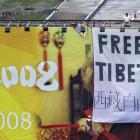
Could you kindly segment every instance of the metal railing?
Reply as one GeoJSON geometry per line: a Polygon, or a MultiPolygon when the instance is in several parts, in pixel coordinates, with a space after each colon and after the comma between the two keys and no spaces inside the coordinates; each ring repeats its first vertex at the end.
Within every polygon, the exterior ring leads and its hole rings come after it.
{"type": "MultiPolygon", "coordinates": [[[[64,26],[65,23],[67,26],[68,27],[72,27],[76,24],[79,23],[83,23],[88,26],[91,27],[95,26],[98,27],[104,26],[105,27],[119,27],[125,22],[122,20],[29,20],[31,21],[27,20],[0,20],[0,26],[6,26],[10,24],[11,27],[19,25],[17,26],[24,26],[28,24],[31,26],[29,27],[43,26],[47,25],[46,24],[51,27],[57,27],[57,26],[59,27],[64,26]]],[[[131,23],[131,27],[136,27],[140,28],[140,20],[132,20],[131,23]]]]}

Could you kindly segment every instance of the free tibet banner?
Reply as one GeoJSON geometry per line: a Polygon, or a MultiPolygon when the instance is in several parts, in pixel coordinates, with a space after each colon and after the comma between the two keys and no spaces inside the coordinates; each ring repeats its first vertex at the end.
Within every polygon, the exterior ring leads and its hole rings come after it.
{"type": "Polygon", "coordinates": [[[140,122],[140,34],[137,29],[125,29],[125,32],[120,32],[120,29],[105,29],[105,32],[100,32],[100,28],[93,28],[94,53],[94,106],[93,121],[96,122],[120,123],[127,123],[140,122]]]}
{"type": "Polygon", "coordinates": [[[70,102],[69,95],[70,97],[69,88],[69,79],[70,75],[76,75],[78,70],[83,64],[86,59],[85,54],[85,44],[91,44],[91,34],[87,35],[85,38],[78,33],[72,28],[67,28],[67,33],[62,34],[61,27],[50,27],[48,31],[43,31],[43,29],[39,27],[30,27],[30,32],[25,32],[23,27],[15,28],[17,27],[10,27],[10,33],[5,33],[5,28],[1,26],[0,31],[0,140],[41,140],[37,137],[39,133],[38,128],[42,126],[57,124],[68,124],[69,122],[70,107],[69,102],[70,102]]]}

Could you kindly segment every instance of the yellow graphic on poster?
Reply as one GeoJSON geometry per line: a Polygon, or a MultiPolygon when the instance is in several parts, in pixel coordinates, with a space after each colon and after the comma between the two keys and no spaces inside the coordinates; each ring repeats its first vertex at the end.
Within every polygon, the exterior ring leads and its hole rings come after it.
{"type": "Polygon", "coordinates": [[[0,29],[0,140],[37,140],[37,128],[42,125],[55,124],[59,124],[70,123],[69,118],[70,109],[69,100],[69,76],[72,74],[76,74],[77,70],[81,67],[85,60],[86,52],[85,44],[91,44],[91,31],[89,28],[87,35],[84,37],[72,28],[68,28],[67,33],[62,34],[60,27],[55,28],[50,26],[49,31],[42,32],[42,28],[36,27],[31,27],[30,32],[25,32],[23,27],[18,28],[12,27],[10,33],[5,33],[4,29],[2,26],[0,29]]]}

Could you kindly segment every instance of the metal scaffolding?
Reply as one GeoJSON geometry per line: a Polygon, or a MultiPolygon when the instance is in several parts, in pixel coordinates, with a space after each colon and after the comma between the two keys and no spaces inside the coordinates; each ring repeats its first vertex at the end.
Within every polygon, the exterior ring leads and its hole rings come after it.
{"type": "Polygon", "coordinates": [[[65,24],[67,24],[67,27],[71,27],[75,24],[79,23],[83,23],[87,25],[88,26],[93,26],[91,25],[95,22],[92,20],[29,20],[31,21],[27,20],[0,20],[0,26],[23,26],[30,25],[30,27],[41,26],[46,26],[46,25],[50,27],[56,26],[55,27],[59,26],[57,27],[61,26],[60,27],[64,25],[65,24]]]}
{"type": "MultiPolygon", "coordinates": [[[[27,26],[34,27],[42,27],[46,26],[51,27],[63,27],[64,25],[68,27],[72,27],[78,23],[80,23],[84,24],[89,27],[94,27],[92,26],[97,27],[122,27],[122,24],[125,22],[122,20],[29,20],[31,21],[27,20],[0,20],[0,26],[9,27],[20,27],[24,26],[23,27],[27,26]]],[[[135,28],[140,28],[140,20],[131,20],[130,26],[128,27],[135,28]]]]}

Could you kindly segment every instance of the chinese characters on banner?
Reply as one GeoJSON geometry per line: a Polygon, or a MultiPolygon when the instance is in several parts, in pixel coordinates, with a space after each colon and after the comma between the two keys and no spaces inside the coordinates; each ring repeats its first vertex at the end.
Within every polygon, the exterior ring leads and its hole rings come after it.
{"type": "Polygon", "coordinates": [[[140,34],[137,29],[126,29],[125,32],[120,32],[120,29],[105,29],[105,32],[100,32],[100,28],[93,28],[94,56],[94,95],[93,122],[98,122],[119,123],[140,122],[140,34]]]}

